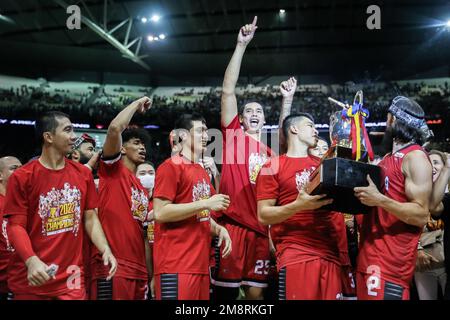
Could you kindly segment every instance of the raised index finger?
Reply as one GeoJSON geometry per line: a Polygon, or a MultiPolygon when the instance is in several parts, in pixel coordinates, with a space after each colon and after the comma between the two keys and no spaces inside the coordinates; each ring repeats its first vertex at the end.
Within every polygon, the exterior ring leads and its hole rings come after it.
{"type": "Polygon", "coordinates": [[[255,16],[252,23],[252,26],[256,26],[257,20],[257,16],[255,16]]]}

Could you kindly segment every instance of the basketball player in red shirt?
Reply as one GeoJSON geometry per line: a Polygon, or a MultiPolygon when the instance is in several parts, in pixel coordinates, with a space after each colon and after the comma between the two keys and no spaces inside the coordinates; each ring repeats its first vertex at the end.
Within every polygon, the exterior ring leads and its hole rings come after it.
{"type": "Polygon", "coordinates": [[[227,228],[233,241],[233,249],[231,255],[225,259],[220,259],[217,271],[212,275],[215,297],[219,300],[229,300],[236,299],[238,295],[238,288],[243,284],[246,299],[263,299],[263,288],[267,287],[267,281],[270,258],[268,232],[267,227],[261,225],[257,218],[255,186],[257,176],[262,166],[271,157],[272,151],[261,140],[261,130],[265,122],[263,106],[256,102],[251,102],[244,105],[242,112],[238,112],[236,93],[236,86],[244,53],[256,30],[257,17],[255,17],[252,24],[247,24],[240,29],[235,50],[226,70],[224,78],[221,105],[221,125],[223,137],[223,155],[222,174],[220,184],[220,192],[230,196],[231,202],[229,207],[220,218],[219,222],[227,228]]]}
{"type": "Polygon", "coordinates": [[[108,277],[112,277],[116,270],[116,260],[112,254],[95,211],[97,207],[97,196],[92,175],[89,169],[82,165],[67,159],[66,156],[71,150],[76,137],[73,131],[73,127],[67,115],[59,112],[49,112],[36,121],[36,134],[42,146],[42,153],[40,157],[27,163],[12,174],[8,182],[4,212],[8,222],[8,237],[15,251],[8,269],[8,285],[16,300],[85,299],[86,295],[84,286],[82,248],[84,232],[88,234],[93,243],[101,253],[102,261],[105,266],[110,264],[108,277]]]}
{"type": "Polygon", "coordinates": [[[378,165],[381,166],[383,187],[380,193],[368,176],[369,186],[355,188],[355,194],[363,204],[374,207],[371,212],[363,217],[361,233],[359,254],[357,262],[357,297],[361,300],[404,300],[409,299],[409,287],[414,273],[418,243],[423,226],[427,223],[429,212],[429,201],[432,189],[432,167],[427,155],[420,145],[422,141],[421,127],[425,125],[424,112],[416,102],[403,96],[394,98],[388,112],[384,141],[389,152],[378,165]]]}
{"type": "Polygon", "coordinates": [[[222,257],[226,257],[231,252],[231,240],[226,229],[214,222],[210,215],[211,210],[218,211],[225,210],[230,203],[228,195],[216,194],[207,172],[199,163],[200,158],[205,150],[208,139],[205,121],[202,117],[195,115],[186,115],[179,120],[176,127],[182,140],[181,151],[165,161],[157,170],[154,197],[155,230],[154,239],[154,264],[156,299],[195,300],[209,300],[209,259],[211,239],[211,234],[219,237],[219,246],[223,243],[222,257]]]}
{"type": "Polygon", "coordinates": [[[262,169],[257,180],[258,219],[265,225],[271,225],[271,237],[276,249],[277,265],[279,273],[279,299],[284,300],[312,300],[325,299],[330,300],[342,298],[342,277],[339,242],[342,233],[336,225],[336,217],[337,213],[319,209],[323,206],[331,203],[333,199],[324,199],[325,195],[310,196],[303,190],[309,181],[309,175],[320,165],[320,159],[314,156],[308,155],[308,148],[314,147],[317,143],[317,134],[312,117],[308,114],[300,113],[287,116],[283,123],[282,129],[287,140],[287,154],[271,159],[262,169]]]}
{"type": "Polygon", "coordinates": [[[151,100],[146,96],[133,102],[119,113],[112,121],[108,128],[98,172],[100,178],[99,185],[99,217],[111,247],[112,252],[117,257],[118,267],[116,276],[110,281],[106,278],[107,272],[102,263],[98,252],[93,251],[91,296],[95,299],[102,300],[106,299],[121,300],[145,300],[147,292],[148,275],[145,257],[145,247],[144,224],[147,219],[149,200],[147,191],[135,175],[137,166],[145,161],[146,155],[145,143],[149,135],[142,129],[126,129],[135,113],[138,112],[143,113],[151,107],[151,100]]]}
{"type": "Polygon", "coordinates": [[[3,218],[3,209],[5,198],[6,191],[8,180],[11,175],[14,171],[22,166],[21,162],[16,158],[11,156],[8,156],[0,158],[0,300],[6,300],[9,291],[7,284],[7,270],[11,255],[12,248],[8,240],[7,233],[7,220],[3,218]]]}

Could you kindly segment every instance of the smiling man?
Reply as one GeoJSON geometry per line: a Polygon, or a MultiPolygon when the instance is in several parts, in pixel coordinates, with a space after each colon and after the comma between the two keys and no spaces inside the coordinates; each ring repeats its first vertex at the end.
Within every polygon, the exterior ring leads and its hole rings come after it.
{"type": "Polygon", "coordinates": [[[151,100],[146,96],[133,102],[123,110],[114,118],[109,126],[99,166],[99,217],[111,246],[113,252],[117,258],[118,264],[118,273],[111,282],[107,278],[107,272],[98,252],[93,251],[91,295],[94,299],[141,300],[145,299],[147,287],[148,276],[145,257],[144,223],[147,217],[149,200],[147,191],[142,185],[136,175],[137,166],[145,161],[146,155],[145,141],[149,138],[144,129],[126,129],[131,119],[136,112],[143,113],[151,107],[151,100]]]}
{"type": "Polygon", "coordinates": [[[238,295],[238,288],[243,285],[247,299],[263,299],[263,288],[267,287],[268,268],[270,259],[268,234],[267,227],[262,226],[258,221],[256,211],[255,182],[260,169],[271,155],[272,151],[261,140],[261,131],[265,121],[263,106],[256,102],[249,102],[243,106],[242,111],[238,113],[236,93],[236,86],[244,53],[256,30],[257,17],[255,17],[252,24],[247,24],[240,29],[237,40],[236,48],[225,72],[221,102],[221,126],[223,134],[223,157],[222,174],[220,184],[220,192],[229,195],[231,201],[230,205],[219,220],[228,230],[233,240],[233,249],[230,257],[218,260],[218,270],[212,275],[216,300],[229,300],[236,299],[238,295]]]}
{"type": "Polygon", "coordinates": [[[39,158],[31,161],[14,172],[8,180],[4,213],[8,221],[8,237],[15,250],[8,271],[8,285],[16,300],[82,300],[86,298],[83,277],[83,267],[82,249],[84,232],[86,232],[98,251],[102,262],[107,268],[107,277],[111,278],[116,270],[116,261],[111,251],[96,214],[97,196],[91,171],[79,163],[66,159],[66,155],[71,151],[76,138],[71,121],[66,114],[59,112],[49,112],[36,121],[36,134],[42,146],[42,153],[39,158]]]}

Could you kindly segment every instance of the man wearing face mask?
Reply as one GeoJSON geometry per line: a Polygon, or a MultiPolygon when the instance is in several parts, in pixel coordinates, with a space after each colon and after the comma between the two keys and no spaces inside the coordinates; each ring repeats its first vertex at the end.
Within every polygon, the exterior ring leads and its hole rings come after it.
{"type": "Polygon", "coordinates": [[[155,297],[154,285],[153,266],[153,254],[154,232],[154,222],[153,203],[152,199],[155,180],[155,169],[153,164],[149,161],[145,161],[145,162],[137,166],[136,176],[140,181],[142,185],[148,192],[149,196],[149,200],[147,220],[144,224],[146,230],[145,235],[146,233],[145,252],[147,269],[149,277],[150,283],[149,288],[150,286],[151,299],[155,297]]]}

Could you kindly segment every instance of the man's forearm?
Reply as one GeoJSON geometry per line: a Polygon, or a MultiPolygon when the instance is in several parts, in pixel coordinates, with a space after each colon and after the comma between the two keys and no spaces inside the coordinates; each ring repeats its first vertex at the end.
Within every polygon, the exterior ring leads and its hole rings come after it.
{"type": "Polygon", "coordinates": [[[280,154],[285,152],[284,151],[287,149],[286,144],[286,138],[282,129],[282,125],[285,118],[290,115],[293,99],[293,97],[283,97],[281,110],[279,120],[279,126],[278,126],[280,149],[280,154]]]}
{"type": "Polygon", "coordinates": [[[425,208],[418,204],[413,202],[408,202],[402,203],[383,195],[380,207],[392,214],[405,223],[419,227],[423,227],[426,223],[428,218],[429,213],[428,208],[425,208]]]}
{"type": "Polygon", "coordinates": [[[154,207],[155,221],[162,223],[175,222],[184,220],[191,217],[200,212],[204,210],[208,209],[204,200],[195,201],[190,203],[176,204],[171,203],[165,205],[161,208],[154,207]]]}
{"type": "Polygon", "coordinates": [[[91,210],[85,213],[85,222],[84,220],[85,229],[88,235],[92,242],[101,253],[104,253],[107,248],[108,250],[109,245],[98,217],[95,211],[91,210]]]}
{"type": "Polygon", "coordinates": [[[13,224],[9,223],[7,227],[8,237],[15,251],[21,259],[25,262],[31,257],[36,255],[32,247],[31,240],[25,228],[18,224],[13,224]]]}
{"type": "Polygon", "coordinates": [[[281,206],[258,206],[258,218],[260,222],[264,225],[271,225],[280,223],[286,220],[296,213],[297,211],[293,205],[293,203],[291,203],[281,206]]]}
{"type": "Polygon", "coordinates": [[[110,129],[112,130],[116,130],[121,133],[122,132],[126,129],[130,122],[132,118],[138,109],[139,105],[140,104],[135,101],[134,101],[124,109],[112,120],[108,130],[110,129]]]}
{"type": "Polygon", "coordinates": [[[235,94],[235,89],[239,76],[242,60],[244,53],[245,53],[246,45],[238,43],[236,47],[232,57],[226,69],[223,84],[223,92],[226,94],[235,94]]]}

